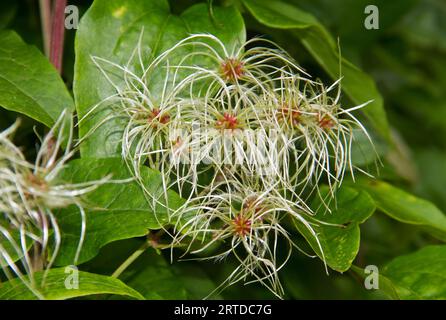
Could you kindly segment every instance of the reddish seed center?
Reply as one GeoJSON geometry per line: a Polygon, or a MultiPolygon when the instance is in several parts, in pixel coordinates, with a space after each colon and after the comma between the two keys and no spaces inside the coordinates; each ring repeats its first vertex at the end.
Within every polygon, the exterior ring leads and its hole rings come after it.
{"type": "Polygon", "coordinates": [[[293,109],[286,106],[281,108],[278,111],[278,116],[281,120],[289,122],[290,124],[294,126],[298,125],[300,121],[300,117],[301,113],[297,109],[293,109]]]}
{"type": "MultiPolygon", "coordinates": [[[[45,180],[33,174],[29,174],[27,177],[27,179],[29,183],[33,188],[42,190],[43,191],[49,190],[48,189],[48,185],[45,180]]],[[[25,190],[24,195],[26,198],[30,198],[31,196],[31,194],[25,190]]]]}
{"type": "Polygon", "coordinates": [[[41,178],[36,176],[37,175],[32,174],[28,175],[28,177],[29,182],[34,186],[37,187],[44,189],[48,186],[47,185],[45,181],[41,178]]]}
{"type": "Polygon", "coordinates": [[[155,108],[150,113],[148,119],[151,123],[152,122],[156,121],[162,124],[166,124],[170,121],[170,117],[168,114],[164,114],[160,115],[161,111],[159,109],[155,108]]]}
{"type": "Polygon", "coordinates": [[[247,235],[250,233],[251,229],[251,220],[248,218],[244,217],[240,214],[233,219],[233,221],[235,232],[236,234],[242,237],[247,235]]]}
{"type": "Polygon", "coordinates": [[[177,137],[176,140],[173,141],[174,148],[180,148],[182,146],[183,142],[180,137],[177,137]]]}
{"type": "Polygon", "coordinates": [[[177,137],[176,140],[170,142],[172,143],[172,148],[174,152],[174,155],[179,155],[181,151],[180,150],[180,149],[183,145],[183,140],[179,137],[177,137]]]}
{"type": "Polygon", "coordinates": [[[240,79],[244,74],[244,63],[234,58],[228,58],[228,59],[221,63],[221,72],[226,81],[233,82],[236,80],[240,79]]]}
{"type": "Polygon", "coordinates": [[[224,113],[223,117],[216,121],[216,127],[222,129],[229,129],[233,130],[237,128],[238,126],[238,122],[236,117],[228,113],[224,113]]]}
{"type": "Polygon", "coordinates": [[[326,115],[321,118],[319,116],[319,120],[318,123],[321,128],[326,129],[331,129],[334,125],[334,121],[328,116],[326,115]]]}

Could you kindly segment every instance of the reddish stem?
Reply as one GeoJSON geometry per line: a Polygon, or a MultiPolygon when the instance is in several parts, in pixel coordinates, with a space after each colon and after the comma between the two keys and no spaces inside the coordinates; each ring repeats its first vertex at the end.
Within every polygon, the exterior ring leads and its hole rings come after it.
{"type": "Polygon", "coordinates": [[[41,19],[42,31],[44,47],[44,51],[46,56],[49,57],[50,51],[51,26],[51,0],[39,0],[40,8],[40,15],[41,19]]]}
{"type": "Polygon", "coordinates": [[[67,4],[67,0],[55,0],[54,3],[52,19],[52,31],[51,35],[50,56],[50,60],[57,70],[61,73],[62,69],[62,64],[64,43],[65,25],[64,26],[65,18],[65,9],[67,4]]]}

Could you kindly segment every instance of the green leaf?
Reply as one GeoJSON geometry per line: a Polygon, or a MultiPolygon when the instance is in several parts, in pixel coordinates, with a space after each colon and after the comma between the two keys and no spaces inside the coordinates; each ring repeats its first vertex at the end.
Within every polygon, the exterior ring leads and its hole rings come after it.
{"type": "Polygon", "coordinates": [[[176,274],[172,268],[161,255],[156,253],[153,249],[148,249],[129,269],[122,274],[121,279],[133,288],[137,290],[147,299],[165,299],[176,300],[181,299],[183,300],[187,298],[187,293],[182,282],[182,279],[176,274]],[[159,296],[158,297],[154,297],[154,293],[159,296]]]}
{"type": "MultiPolygon", "coordinates": [[[[126,239],[128,240],[117,241],[104,246],[96,257],[82,266],[88,271],[93,271],[102,274],[112,274],[131,256],[139,250],[146,250],[132,262],[118,278],[139,292],[147,299],[153,300],[160,299],[202,299],[216,288],[215,284],[203,270],[199,263],[195,261],[177,261],[171,264],[166,257],[159,249],[147,248],[142,239],[126,239]]],[[[211,297],[219,300],[220,296],[215,295],[211,297]]],[[[165,243],[162,236],[158,241],[165,243]]],[[[170,240],[168,235],[165,240],[170,240]]]]}
{"type": "Polygon", "coordinates": [[[214,292],[212,295],[210,295],[216,288],[219,283],[217,283],[213,280],[210,277],[204,270],[205,268],[198,262],[192,262],[180,261],[182,262],[172,264],[172,267],[174,271],[179,278],[187,293],[187,298],[197,300],[208,298],[214,300],[219,300],[223,299],[221,295],[214,292]]]}
{"type": "MultiPolygon", "coordinates": [[[[176,298],[185,299],[184,290],[178,283],[178,279],[172,272],[169,265],[165,261],[162,256],[156,254],[154,249],[145,241],[148,239],[133,238],[111,243],[104,246],[96,257],[82,266],[85,270],[101,274],[108,274],[113,275],[122,264],[128,262],[129,257],[132,257],[132,261],[118,277],[122,281],[137,291],[148,300],[156,300],[172,298],[176,298]],[[136,260],[133,260],[136,252],[136,260]]],[[[115,299],[115,297],[110,297],[110,299],[115,299]]]]}
{"type": "MultiPolygon", "coordinates": [[[[390,298],[395,300],[399,300],[400,296],[398,295],[397,288],[393,282],[388,278],[381,274],[378,274],[379,284],[379,290],[390,298]]],[[[351,269],[353,271],[364,280],[369,274],[366,274],[364,269],[363,269],[352,264],[351,269]]]]}
{"type": "Polygon", "coordinates": [[[15,32],[9,31],[0,31],[0,105],[6,109],[24,114],[44,124],[49,127],[52,126],[64,109],[74,111],[74,103],[62,80],[59,76],[56,70],[37,48],[25,44],[15,32]]]}
{"type": "MultiPolygon", "coordinates": [[[[115,93],[114,89],[92,61],[91,57],[96,56],[120,64],[127,64],[137,44],[142,31],[143,35],[141,50],[147,58],[146,65],[156,56],[190,34],[202,32],[211,33],[221,38],[228,47],[232,47],[237,43],[243,42],[245,38],[245,32],[243,20],[237,10],[232,7],[221,8],[213,7],[214,21],[210,18],[207,5],[203,3],[193,6],[179,16],[171,14],[167,0],[96,0],[84,16],[80,24],[76,40],[76,56],[74,86],[74,91],[77,109],[80,117],[84,116],[92,107],[107,97],[115,93]]],[[[95,157],[119,156],[120,140],[124,125],[119,118],[104,124],[97,130],[90,137],[81,147],[82,156],[95,157]]],[[[80,136],[87,134],[91,128],[108,115],[109,111],[105,110],[96,113],[80,124],[80,136]]],[[[152,93],[156,96],[160,92],[159,88],[162,83],[162,73],[157,73],[150,80],[152,93]]],[[[122,86],[124,80],[119,76],[111,76],[118,86],[122,86]]],[[[131,62],[129,67],[133,69],[139,68],[131,62]]]]}
{"type": "MultiPolygon", "coordinates": [[[[323,256],[328,266],[334,270],[341,272],[348,271],[359,250],[360,238],[360,230],[359,225],[364,222],[372,215],[375,210],[375,205],[369,195],[365,192],[357,191],[348,187],[341,187],[336,194],[336,201],[333,200],[328,203],[331,212],[327,211],[319,196],[315,197],[310,207],[316,212],[314,218],[320,222],[313,228],[317,234],[323,251],[323,255],[316,241],[309,231],[301,224],[296,225],[299,230],[309,243],[312,248],[322,260],[323,256]]],[[[328,199],[329,191],[328,187],[324,186],[321,189],[321,197],[328,199]]]]}
{"type": "Polygon", "coordinates": [[[388,152],[387,144],[383,140],[379,139],[374,140],[372,136],[372,141],[375,140],[373,145],[371,144],[369,139],[363,131],[359,129],[353,129],[353,139],[354,143],[352,144],[351,155],[353,166],[364,167],[369,164],[373,164],[377,162],[379,157],[383,158],[388,152]]]}
{"type": "MultiPolygon", "coordinates": [[[[177,261],[172,264],[170,264],[158,249],[148,248],[129,268],[122,273],[120,279],[142,294],[147,299],[172,299],[176,300],[181,299],[203,299],[209,295],[216,287],[215,283],[209,279],[209,277],[201,268],[200,264],[189,261],[177,261]]],[[[222,298],[219,295],[213,295],[212,299],[222,298]]],[[[137,242],[133,239],[126,241],[131,242],[137,242]]]]}
{"type": "Polygon", "coordinates": [[[446,270],[446,246],[442,245],[436,246],[428,246],[414,253],[398,257],[393,260],[383,269],[382,273],[395,284],[399,296],[403,299],[446,299],[446,276],[444,271],[446,270]]]}
{"type": "Polygon", "coordinates": [[[428,201],[414,196],[385,182],[376,180],[364,181],[360,180],[355,186],[368,192],[375,202],[379,209],[391,217],[401,222],[421,226],[430,232],[435,236],[441,239],[446,239],[446,215],[438,209],[435,205],[428,201]]]}
{"type": "MultiPolygon", "coordinates": [[[[96,180],[112,174],[111,182],[103,185],[88,195],[84,201],[86,210],[86,236],[79,260],[79,263],[85,262],[95,256],[102,246],[113,241],[146,235],[150,229],[158,229],[168,221],[166,210],[160,203],[156,207],[155,213],[151,208],[150,203],[136,182],[113,183],[113,180],[119,180],[128,179],[130,176],[121,160],[116,158],[100,159],[90,159],[84,158],[71,161],[61,174],[60,179],[64,181],[77,183],[96,180]]],[[[81,226],[81,219],[79,209],[73,206],[62,210],[58,214],[58,222],[62,232],[62,246],[57,259],[57,264],[64,265],[72,263],[79,241],[81,226]]],[[[148,168],[142,168],[143,177],[148,189],[154,194],[162,196],[162,181],[159,173],[148,168]]],[[[183,200],[173,191],[168,191],[168,203],[170,208],[177,208],[181,205],[183,200]]]]}
{"type": "MultiPolygon", "coordinates": [[[[79,271],[78,276],[78,289],[67,289],[65,282],[72,284],[69,277],[74,275],[77,270],[68,268],[59,268],[50,270],[42,287],[38,289],[39,293],[46,299],[51,300],[61,300],[96,294],[111,294],[123,296],[127,296],[141,300],[144,299],[137,291],[127,286],[119,280],[106,276],[79,271]]],[[[34,300],[38,299],[20,280],[16,278],[0,285],[0,300],[34,300]]],[[[34,275],[36,283],[42,283],[43,272],[39,272],[34,275]]]]}
{"type": "MultiPolygon", "coordinates": [[[[10,259],[14,262],[15,262],[22,258],[24,256],[23,255],[22,251],[18,252],[16,251],[14,247],[11,243],[8,238],[5,237],[3,233],[0,236],[0,245],[2,248],[2,252],[4,252],[8,254],[10,259]]],[[[12,238],[19,248],[21,248],[20,245],[20,232],[17,230],[8,230],[12,238]]],[[[9,265],[6,261],[3,256],[0,256],[0,268],[2,268],[9,265]]],[[[31,246],[32,245],[32,241],[27,241],[28,250],[31,246]]],[[[0,225],[1,225],[3,221],[1,220],[4,220],[0,218],[0,225]]]]}
{"type": "MultiPolygon", "coordinates": [[[[337,44],[325,28],[316,18],[294,6],[281,1],[257,0],[241,0],[257,21],[271,28],[291,30],[297,37],[311,54],[333,79],[339,78],[339,62],[340,58],[338,53],[337,44]]],[[[374,101],[362,109],[363,111],[377,131],[386,139],[390,142],[389,127],[383,104],[383,100],[372,78],[363,72],[345,59],[342,59],[342,86],[344,91],[355,104],[359,105],[371,100],[374,101]]]]}
{"type": "Polygon", "coordinates": [[[446,211],[446,189],[443,182],[446,181],[446,151],[442,150],[430,149],[418,149],[413,152],[417,165],[418,173],[420,178],[415,186],[417,193],[437,204],[441,210],[446,211]]]}
{"type": "Polygon", "coordinates": [[[0,29],[4,29],[5,28],[12,22],[16,15],[18,10],[18,4],[16,3],[7,2],[1,4],[0,19],[0,29]]]}
{"type": "MultiPolygon", "coordinates": [[[[203,299],[216,289],[215,283],[209,279],[208,275],[203,272],[199,265],[191,266],[184,262],[175,262],[173,265],[169,264],[161,254],[157,254],[154,250],[149,250],[143,257],[139,258],[135,265],[123,274],[121,278],[123,281],[139,292],[147,299],[166,299],[173,300],[196,299],[203,299]],[[154,297],[155,293],[158,297],[154,297]]],[[[217,299],[222,298],[218,295],[213,295],[211,299],[217,299]]]]}

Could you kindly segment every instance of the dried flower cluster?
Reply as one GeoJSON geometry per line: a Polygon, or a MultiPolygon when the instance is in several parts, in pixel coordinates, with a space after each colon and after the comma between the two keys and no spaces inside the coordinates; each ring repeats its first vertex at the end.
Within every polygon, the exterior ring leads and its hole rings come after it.
{"type": "Polygon", "coordinates": [[[79,241],[74,260],[76,265],[84,239],[86,223],[85,214],[82,203],[82,196],[90,192],[106,181],[107,177],[102,180],[75,184],[59,180],[59,174],[67,162],[75,152],[71,147],[73,134],[72,118],[64,111],[53,127],[43,140],[34,163],[28,162],[20,149],[12,143],[12,136],[19,126],[19,121],[0,134],[0,213],[0,265],[6,276],[11,278],[18,277],[37,297],[42,298],[38,290],[40,284],[35,284],[34,273],[45,270],[45,274],[52,266],[59,251],[61,240],[61,236],[56,217],[56,210],[73,205],[78,207],[82,220],[81,228],[79,232],[79,241]]]}
{"type": "Polygon", "coordinates": [[[210,34],[197,34],[186,38],[147,63],[147,53],[142,52],[142,38],[125,66],[97,57],[92,60],[117,92],[90,109],[81,122],[105,108],[114,110],[88,133],[86,138],[104,123],[118,117],[124,119],[125,124],[120,151],[128,166],[147,194],[151,196],[141,177],[140,168],[144,165],[161,171],[165,190],[172,188],[188,201],[179,210],[169,210],[173,232],[172,246],[183,243],[186,253],[196,253],[203,259],[224,259],[231,253],[238,262],[238,266],[222,286],[229,285],[239,281],[259,281],[280,297],[283,293],[277,273],[288,259],[295,244],[285,226],[288,221],[304,225],[319,243],[314,227],[318,222],[313,218],[314,212],[305,204],[309,197],[318,194],[318,185],[322,182],[329,184],[332,196],[347,173],[353,176],[355,169],[351,157],[355,130],[360,130],[371,140],[364,127],[352,113],[366,104],[345,109],[340,106],[340,79],[329,87],[312,79],[290,56],[270,41],[259,39],[250,40],[236,50],[228,51],[223,42],[210,34]],[[216,244],[223,244],[223,253],[212,252],[216,244]],[[121,74],[119,84],[112,75],[121,74]]]}

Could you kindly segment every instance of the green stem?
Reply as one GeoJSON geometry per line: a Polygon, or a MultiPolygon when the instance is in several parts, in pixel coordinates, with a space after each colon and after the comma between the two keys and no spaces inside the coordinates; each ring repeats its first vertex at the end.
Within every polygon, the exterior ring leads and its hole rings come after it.
{"type": "Polygon", "coordinates": [[[153,232],[149,233],[145,242],[131,255],[119,266],[111,276],[114,278],[118,278],[130,265],[150,247],[152,247],[156,250],[165,248],[165,246],[159,244],[158,242],[160,238],[165,232],[164,230],[159,230],[157,233],[153,232]]]}
{"type": "Polygon", "coordinates": [[[151,244],[150,240],[146,240],[143,244],[118,267],[110,277],[117,278],[134,262],[134,261],[148,249],[151,245],[151,244]]]}

